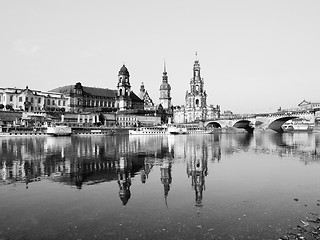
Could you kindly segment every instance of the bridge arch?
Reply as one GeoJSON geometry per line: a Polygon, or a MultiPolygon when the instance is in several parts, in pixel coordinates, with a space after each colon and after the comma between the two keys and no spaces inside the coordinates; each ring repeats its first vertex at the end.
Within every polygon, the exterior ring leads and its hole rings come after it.
{"type": "Polygon", "coordinates": [[[254,128],[251,125],[251,121],[249,120],[240,120],[238,121],[233,124],[233,127],[237,128],[241,128],[246,130],[247,132],[252,133],[253,133],[254,128]]]}
{"type": "Polygon", "coordinates": [[[221,128],[222,127],[220,123],[216,121],[211,121],[207,123],[206,123],[205,127],[211,128],[209,127],[214,128],[221,128]]]}
{"type": "Polygon", "coordinates": [[[282,117],[275,120],[269,124],[268,128],[273,130],[279,133],[282,133],[283,132],[282,125],[289,120],[294,119],[299,117],[296,116],[290,116],[286,117],[282,117]]]}

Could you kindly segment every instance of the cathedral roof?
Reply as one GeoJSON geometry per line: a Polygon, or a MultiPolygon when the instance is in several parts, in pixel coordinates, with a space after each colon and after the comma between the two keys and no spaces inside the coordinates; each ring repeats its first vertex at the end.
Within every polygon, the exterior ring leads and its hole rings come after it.
{"type": "Polygon", "coordinates": [[[123,63],[123,65],[120,70],[119,73],[119,75],[122,75],[129,76],[129,72],[125,65],[123,63]]]}
{"type": "Polygon", "coordinates": [[[83,89],[84,93],[89,95],[105,97],[116,97],[116,90],[106,89],[108,88],[102,88],[88,87],[84,86],[83,89]]]}
{"type": "MultiPolygon", "coordinates": [[[[110,97],[112,98],[116,97],[116,90],[106,89],[108,88],[102,88],[90,87],[82,86],[84,95],[90,95],[100,97],[110,97]]],[[[51,90],[49,91],[51,92],[56,92],[69,95],[73,93],[74,93],[75,85],[69,85],[61,87],[51,90]]]]}

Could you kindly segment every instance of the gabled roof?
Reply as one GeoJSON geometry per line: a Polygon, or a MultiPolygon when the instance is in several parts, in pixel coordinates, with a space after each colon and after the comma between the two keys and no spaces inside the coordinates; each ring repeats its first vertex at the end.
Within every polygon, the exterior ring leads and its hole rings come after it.
{"type": "Polygon", "coordinates": [[[302,101],[302,102],[297,105],[300,106],[308,104],[310,104],[312,103],[305,100],[302,101]]]}
{"type": "Polygon", "coordinates": [[[134,102],[139,102],[143,104],[144,102],[144,100],[141,100],[134,92],[130,92],[130,97],[133,103],[134,102]]]}

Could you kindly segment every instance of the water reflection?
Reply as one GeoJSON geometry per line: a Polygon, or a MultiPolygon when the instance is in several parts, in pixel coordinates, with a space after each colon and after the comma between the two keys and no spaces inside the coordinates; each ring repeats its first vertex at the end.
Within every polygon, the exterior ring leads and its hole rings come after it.
{"type": "Polygon", "coordinates": [[[126,205],[131,196],[130,188],[131,184],[131,178],[132,162],[130,161],[125,157],[121,157],[118,162],[117,167],[118,182],[119,190],[119,196],[121,200],[123,205],[126,205]]]}
{"type": "Polygon", "coordinates": [[[161,183],[163,184],[164,190],[164,196],[166,207],[168,207],[167,199],[169,191],[170,191],[170,187],[172,182],[171,170],[172,164],[171,159],[164,159],[160,167],[161,175],[161,183]]]}
{"type": "Polygon", "coordinates": [[[181,161],[185,162],[186,172],[195,195],[195,205],[200,208],[203,203],[203,193],[205,189],[205,180],[209,172],[208,161],[212,163],[220,163],[224,155],[228,155],[243,151],[251,151],[263,154],[276,154],[282,157],[289,156],[299,157],[304,164],[319,162],[320,134],[254,134],[187,136],[144,136],[82,137],[55,138],[51,137],[43,138],[0,138],[0,174],[1,184],[6,184],[22,182],[29,188],[31,183],[46,179],[81,189],[86,186],[103,182],[117,182],[119,189],[119,196],[123,205],[127,204],[131,196],[132,179],[139,175],[139,180],[144,184],[148,184],[148,177],[152,173],[154,165],[160,168],[160,181],[163,186],[165,203],[172,184],[172,166],[181,161]]]}

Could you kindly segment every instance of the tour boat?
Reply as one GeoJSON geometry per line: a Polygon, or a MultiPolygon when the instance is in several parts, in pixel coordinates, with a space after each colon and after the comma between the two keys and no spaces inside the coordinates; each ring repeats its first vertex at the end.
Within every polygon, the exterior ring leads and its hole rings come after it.
{"type": "Polygon", "coordinates": [[[129,130],[129,135],[163,135],[168,133],[167,128],[168,127],[162,126],[157,126],[153,127],[139,127],[133,130],[129,130]]]}
{"type": "Polygon", "coordinates": [[[209,129],[200,127],[187,127],[186,130],[187,134],[211,134],[215,131],[213,129],[209,129]]]}
{"type": "Polygon", "coordinates": [[[47,129],[47,133],[48,135],[59,136],[70,136],[72,134],[72,130],[71,127],[63,125],[55,125],[53,126],[48,126],[47,129]]]}
{"type": "Polygon", "coordinates": [[[173,125],[169,125],[167,130],[169,134],[185,134],[187,133],[187,129],[185,127],[181,127],[173,125]]]}
{"type": "Polygon", "coordinates": [[[306,132],[312,132],[314,128],[314,124],[309,121],[299,119],[295,120],[296,119],[289,121],[282,126],[283,131],[286,132],[301,132],[299,131],[306,132]]]}

